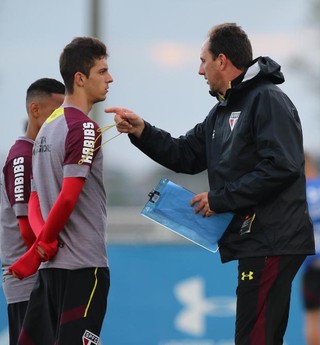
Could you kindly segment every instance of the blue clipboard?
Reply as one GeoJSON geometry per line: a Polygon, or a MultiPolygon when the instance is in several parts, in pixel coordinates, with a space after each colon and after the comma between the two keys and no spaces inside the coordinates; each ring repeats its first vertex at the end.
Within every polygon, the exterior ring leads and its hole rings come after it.
{"type": "Polygon", "coordinates": [[[149,199],[141,212],[141,215],[157,223],[206,249],[214,253],[218,251],[219,247],[217,243],[227,228],[233,218],[234,214],[230,212],[217,214],[210,217],[203,217],[201,213],[195,214],[194,208],[190,206],[190,202],[195,194],[183,187],[167,179],[161,179],[159,183],[154,190],[149,193],[149,199]]]}

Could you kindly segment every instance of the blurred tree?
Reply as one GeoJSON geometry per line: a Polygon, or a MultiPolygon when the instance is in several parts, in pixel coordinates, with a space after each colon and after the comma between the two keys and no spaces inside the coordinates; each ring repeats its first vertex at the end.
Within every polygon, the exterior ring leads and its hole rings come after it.
{"type": "Polygon", "coordinates": [[[319,28],[320,28],[320,1],[318,0],[311,0],[311,7],[310,5],[311,11],[311,18],[316,26],[319,28]]]}
{"type": "MultiPolygon", "coordinates": [[[[308,89],[314,90],[317,96],[320,90],[320,0],[309,0],[309,12],[307,17],[308,25],[311,29],[311,34],[315,33],[314,34],[314,49],[307,54],[310,59],[311,55],[311,61],[305,58],[305,54],[304,52],[297,56],[292,57],[289,63],[289,67],[304,78],[308,84],[308,89]],[[312,86],[310,89],[310,85],[312,86]]],[[[318,108],[320,108],[320,101],[318,104],[318,108]]]]}

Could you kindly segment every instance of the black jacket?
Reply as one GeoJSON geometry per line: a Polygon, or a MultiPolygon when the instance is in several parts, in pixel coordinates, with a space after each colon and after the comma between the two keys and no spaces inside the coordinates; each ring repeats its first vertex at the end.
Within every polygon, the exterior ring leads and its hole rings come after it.
{"type": "Polygon", "coordinates": [[[210,208],[216,212],[232,211],[237,215],[220,241],[220,253],[222,262],[246,257],[259,256],[303,254],[314,254],[313,227],[308,213],[306,199],[306,187],[304,171],[304,156],[301,123],[295,106],[276,84],[282,83],[284,78],[279,65],[268,57],[261,57],[253,61],[247,71],[233,81],[224,99],[220,99],[202,123],[198,124],[185,135],[178,138],[172,138],[170,134],[147,123],[140,139],[130,136],[132,143],[154,160],[164,166],[177,172],[195,174],[207,169],[210,187],[209,196],[210,208]],[[247,215],[252,220],[251,231],[240,234],[240,229],[247,215]]]}

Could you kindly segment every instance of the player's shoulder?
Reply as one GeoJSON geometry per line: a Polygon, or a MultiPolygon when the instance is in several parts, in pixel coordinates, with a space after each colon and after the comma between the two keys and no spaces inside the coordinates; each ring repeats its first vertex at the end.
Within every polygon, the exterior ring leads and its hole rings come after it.
{"type": "Polygon", "coordinates": [[[78,129],[88,128],[97,129],[98,127],[97,123],[85,114],[79,109],[73,107],[69,107],[64,109],[65,118],[67,123],[68,127],[73,129],[80,128],[78,129]]]}
{"type": "Polygon", "coordinates": [[[32,153],[32,146],[33,148],[34,141],[25,137],[19,137],[9,150],[6,161],[15,159],[15,158],[23,156],[30,156],[32,153]]]}

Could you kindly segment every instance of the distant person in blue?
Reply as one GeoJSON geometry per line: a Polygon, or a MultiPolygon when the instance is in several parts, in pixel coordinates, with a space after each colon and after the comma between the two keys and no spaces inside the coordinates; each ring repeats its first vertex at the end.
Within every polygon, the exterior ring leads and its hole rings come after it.
{"type": "Polygon", "coordinates": [[[307,199],[309,208],[309,212],[314,224],[314,229],[316,249],[316,255],[308,256],[305,261],[302,267],[302,295],[305,314],[305,333],[306,345],[320,345],[320,175],[315,161],[309,154],[305,154],[305,169],[307,181],[307,199]]]}
{"type": "MultiPolygon", "coordinates": [[[[315,253],[313,229],[307,206],[302,128],[298,112],[291,100],[279,87],[284,81],[280,65],[268,57],[253,58],[250,40],[242,28],[234,23],[225,23],[213,27],[201,48],[199,74],[204,77],[210,89],[210,94],[218,100],[203,121],[180,137],[174,138],[167,132],[153,126],[129,109],[117,107],[106,109],[106,113],[115,113],[118,131],[129,134],[130,141],[143,152],[158,163],[176,172],[194,174],[207,170],[210,190],[199,194],[190,201],[195,211],[206,217],[225,212],[235,212],[235,217],[219,242],[219,250],[222,262],[238,260],[237,306],[235,332],[235,345],[281,345],[286,331],[289,314],[292,282],[307,255],[315,253]]],[[[170,114],[184,120],[186,114],[170,114]]]]}

